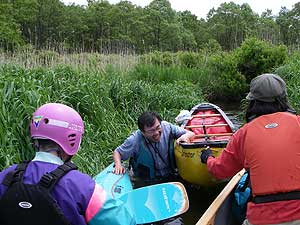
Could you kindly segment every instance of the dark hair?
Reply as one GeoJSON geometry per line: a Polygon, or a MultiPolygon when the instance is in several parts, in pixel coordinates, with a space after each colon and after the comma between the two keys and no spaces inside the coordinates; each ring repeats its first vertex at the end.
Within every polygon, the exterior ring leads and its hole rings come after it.
{"type": "Polygon", "coordinates": [[[279,98],[277,98],[275,102],[264,102],[257,100],[252,100],[250,101],[246,110],[246,121],[249,122],[254,119],[262,115],[270,114],[278,112],[287,112],[285,111],[294,112],[292,113],[296,112],[289,106],[288,101],[286,95],[285,97],[279,98]]]}
{"type": "Polygon", "coordinates": [[[56,148],[58,149],[59,144],[56,143],[56,142],[49,139],[32,139],[32,143],[34,148],[38,151],[40,151],[41,146],[43,148],[56,148]]]}
{"type": "Polygon", "coordinates": [[[147,112],[143,112],[141,116],[138,119],[138,128],[142,131],[144,131],[144,127],[150,127],[154,125],[156,119],[158,119],[159,123],[162,120],[160,116],[157,112],[151,111],[145,111],[147,112]]]}

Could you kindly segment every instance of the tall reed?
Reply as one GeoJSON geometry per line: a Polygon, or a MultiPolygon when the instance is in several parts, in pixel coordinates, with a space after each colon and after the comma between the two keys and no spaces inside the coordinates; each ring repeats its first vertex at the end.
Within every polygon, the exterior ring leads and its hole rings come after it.
{"type": "Polygon", "coordinates": [[[78,110],[85,122],[85,132],[80,150],[74,160],[84,172],[94,175],[111,161],[112,152],[133,130],[137,128],[136,123],[137,117],[145,110],[155,110],[162,114],[163,118],[172,122],[181,109],[189,109],[195,104],[203,100],[201,90],[195,89],[196,85],[188,81],[171,83],[153,83],[136,79],[111,67],[107,67],[100,71],[81,69],[74,67],[63,65],[51,68],[41,67],[30,69],[9,64],[0,66],[0,87],[1,91],[0,104],[0,150],[0,170],[11,164],[26,159],[30,159],[34,153],[30,141],[28,130],[31,115],[38,106],[48,102],[61,102],[78,110]]]}

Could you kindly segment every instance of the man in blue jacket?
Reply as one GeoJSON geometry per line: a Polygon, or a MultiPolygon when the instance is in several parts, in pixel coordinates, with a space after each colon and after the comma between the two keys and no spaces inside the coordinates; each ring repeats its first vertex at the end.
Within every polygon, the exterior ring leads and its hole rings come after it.
{"type": "MultiPolygon", "coordinates": [[[[117,174],[121,174],[125,172],[125,169],[122,165],[122,160],[126,160],[130,158],[130,163],[134,173],[134,186],[137,187],[151,184],[171,181],[179,179],[175,173],[174,144],[175,140],[178,142],[189,142],[193,138],[195,134],[180,127],[174,125],[166,121],[162,121],[161,117],[156,112],[146,111],[138,119],[138,127],[139,129],[132,133],[120,146],[116,148],[113,154],[114,164],[115,162],[115,168],[114,172],[117,174]]],[[[155,224],[174,225],[179,225],[183,224],[182,219],[179,217],[173,218],[155,224]]]]}

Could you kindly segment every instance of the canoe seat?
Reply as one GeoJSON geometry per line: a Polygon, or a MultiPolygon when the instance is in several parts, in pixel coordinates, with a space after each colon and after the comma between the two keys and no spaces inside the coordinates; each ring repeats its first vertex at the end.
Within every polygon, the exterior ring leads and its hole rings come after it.
{"type": "Polygon", "coordinates": [[[192,115],[192,118],[197,118],[210,117],[221,116],[221,114],[200,114],[198,115],[192,115]]]}
{"type": "Polygon", "coordinates": [[[217,134],[204,134],[194,135],[199,138],[212,137],[226,136],[230,136],[234,134],[232,133],[221,133],[217,134]]]}
{"type": "Polygon", "coordinates": [[[215,127],[230,126],[227,124],[210,124],[204,125],[206,124],[202,125],[193,125],[185,126],[186,129],[197,128],[211,127],[215,127]]]}

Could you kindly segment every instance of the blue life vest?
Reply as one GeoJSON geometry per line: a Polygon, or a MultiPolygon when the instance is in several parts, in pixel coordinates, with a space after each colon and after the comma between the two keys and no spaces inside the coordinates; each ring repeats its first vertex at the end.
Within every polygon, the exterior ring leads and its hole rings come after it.
{"type": "MultiPolygon", "coordinates": [[[[141,178],[151,180],[155,178],[156,178],[156,172],[155,159],[151,151],[149,146],[141,132],[138,133],[139,137],[139,149],[138,154],[134,157],[130,159],[130,164],[132,167],[135,175],[141,178]]],[[[175,137],[173,136],[172,127],[170,126],[171,130],[168,141],[168,156],[169,162],[168,162],[173,172],[175,168],[174,143],[175,137]]],[[[158,155],[160,156],[159,152],[158,155]]]]}
{"type": "Polygon", "coordinates": [[[246,218],[247,202],[250,201],[251,197],[250,177],[250,176],[249,172],[245,172],[245,173],[241,178],[235,189],[232,204],[232,208],[233,214],[236,220],[241,224],[243,223],[243,222],[246,218]]]}

